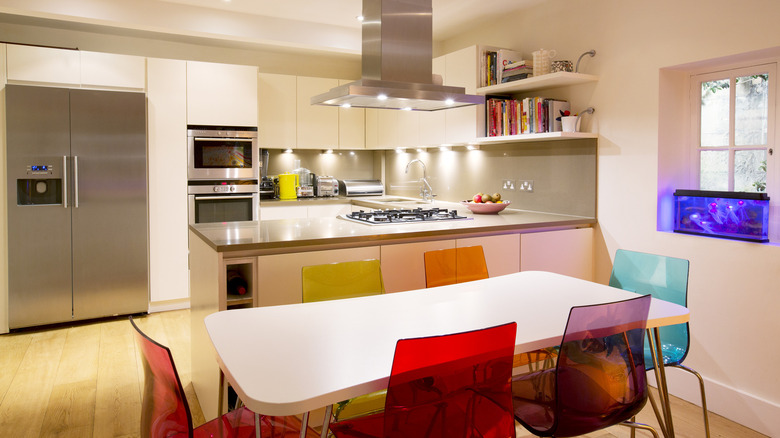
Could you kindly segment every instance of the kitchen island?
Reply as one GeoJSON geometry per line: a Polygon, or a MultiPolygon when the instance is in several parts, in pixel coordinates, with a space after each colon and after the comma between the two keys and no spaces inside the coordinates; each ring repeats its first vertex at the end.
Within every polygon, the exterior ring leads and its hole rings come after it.
{"type": "Polygon", "coordinates": [[[507,208],[499,214],[487,215],[474,214],[458,203],[440,202],[425,204],[396,197],[380,197],[260,203],[270,208],[295,206],[340,205],[356,210],[425,207],[455,208],[465,219],[392,225],[366,225],[335,215],[241,222],[196,224],[190,226],[190,294],[192,326],[192,380],[206,419],[217,417],[219,369],[202,320],[209,314],[231,308],[301,303],[301,267],[309,265],[353,260],[380,259],[387,293],[425,288],[423,256],[424,251],[482,244],[491,277],[526,270],[549,270],[590,280],[592,276],[592,227],[596,222],[595,218],[526,211],[507,208]],[[237,271],[245,277],[248,284],[246,295],[228,294],[227,271],[237,271]]]}

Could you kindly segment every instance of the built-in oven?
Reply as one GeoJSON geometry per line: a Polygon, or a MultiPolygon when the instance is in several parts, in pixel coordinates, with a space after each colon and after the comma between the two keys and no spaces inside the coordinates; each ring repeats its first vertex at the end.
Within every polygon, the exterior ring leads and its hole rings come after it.
{"type": "Polygon", "coordinates": [[[227,179],[236,180],[258,180],[261,161],[256,127],[224,127],[188,125],[188,180],[223,180],[227,179]]]}
{"type": "Polygon", "coordinates": [[[259,201],[258,184],[256,180],[216,181],[191,181],[188,186],[189,223],[193,224],[219,222],[244,221],[252,221],[257,220],[259,201]]]}

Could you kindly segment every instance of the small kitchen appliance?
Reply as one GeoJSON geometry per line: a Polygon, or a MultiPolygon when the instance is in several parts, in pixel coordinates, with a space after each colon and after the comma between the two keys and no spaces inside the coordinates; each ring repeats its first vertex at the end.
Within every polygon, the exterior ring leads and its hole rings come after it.
{"type": "Polygon", "coordinates": [[[384,194],[384,186],[380,180],[339,180],[339,191],[347,197],[360,196],[380,196],[384,194]]]}
{"type": "Polygon", "coordinates": [[[298,179],[298,175],[290,173],[279,174],[277,177],[279,181],[278,185],[279,189],[279,193],[278,197],[282,200],[286,200],[297,199],[297,191],[296,189],[299,184],[298,179]]]}
{"type": "Polygon", "coordinates": [[[331,197],[339,195],[339,184],[337,179],[331,176],[324,176],[318,175],[315,179],[315,195],[319,197],[331,197]]]}
{"type": "Polygon", "coordinates": [[[194,125],[188,125],[188,180],[196,180],[259,179],[260,162],[256,127],[221,127],[194,125]]]}

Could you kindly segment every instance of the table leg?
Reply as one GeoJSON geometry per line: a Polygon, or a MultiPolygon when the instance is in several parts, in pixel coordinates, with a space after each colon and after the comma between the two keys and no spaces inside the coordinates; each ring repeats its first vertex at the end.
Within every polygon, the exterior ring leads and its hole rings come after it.
{"type": "Polygon", "coordinates": [[[333,405],[328,405],[326,408],[325,415],[323,420],[323,424],[321,434],[321,438],[326,438],[328,434],[329,425],[332,412],[333,405]]]}
{"type": "Polygon", "coordinates": [[[308,429],[309,412],[308,411],[303,414],[303,416],[300,433],[300,438],[306,438],[306,433],[308,429]]]}
{"type": "Polygon", "coordinates": [[[225,388],[225,377],[223,372],[220,367],[219,373],[218,394],[217,415],[220,416],[227,412],[224,408],[225,399],[224,401],[225,388]]]}
{"type": "Polygon", "coordinates": [[[658,387],[659,396],[659,400],[664,419],[657,418],[662,425],[662,431],[667,438],[675,438],[672,416],[665,371],[663,364],[662,344],[661,344],[659,328],[655,327],[651,334],[648,328],[648,336],[650,340],[651,352],[654,365],[654,369],[658,387]]]}

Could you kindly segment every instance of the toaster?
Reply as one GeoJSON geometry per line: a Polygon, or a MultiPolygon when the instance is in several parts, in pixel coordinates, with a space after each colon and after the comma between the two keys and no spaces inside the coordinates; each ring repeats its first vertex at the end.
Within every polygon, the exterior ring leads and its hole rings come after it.
{"type": "Polygon", "coordinates": [[[336,178],[329,176],[321,176],[317,175],[315,183],[315,196],[322,197],[335,196],[339,196],[339,186],[338,181],[336,178]]]}

